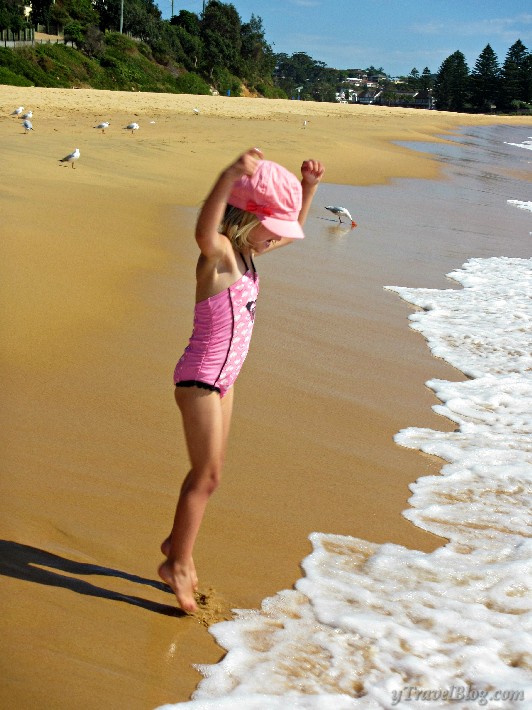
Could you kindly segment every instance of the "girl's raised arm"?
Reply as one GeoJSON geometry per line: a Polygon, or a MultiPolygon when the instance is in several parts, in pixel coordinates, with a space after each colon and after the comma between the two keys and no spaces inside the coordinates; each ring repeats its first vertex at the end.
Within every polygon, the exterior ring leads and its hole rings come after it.
{"type": "Polygon", "coordinates": [[[301,166],[302,180],[302,207],[298,219],[299,224],[303,227],[309,210],[317,188],[321,180],[324,173],[324,168],[321,162],[317,160],[305,160],[301,166]]]}
{"type": "Polygon", "coordinates": [[[221,254],[225,247],[225,242],[219,233],[218,228],[224,216],[228,198],[235,182],[244,175],[253,175],[259,162],[264,156],[258,148],[252,148],[242,155],[232,164],[221,173],[206,199],[198,217],[196,225],[195,238],[202,253],[207,257],[212,257],[221,254]]]}

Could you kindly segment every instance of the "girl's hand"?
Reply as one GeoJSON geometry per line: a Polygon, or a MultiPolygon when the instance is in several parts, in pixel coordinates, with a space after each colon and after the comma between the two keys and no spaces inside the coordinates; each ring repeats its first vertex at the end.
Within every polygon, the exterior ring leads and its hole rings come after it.
{"type": "Polygon", "coordinates": [[[229,166],[228,170],[234,178],[236,180],[245,175],[252,176],[256,171],[259,161],[263,159],[263,154],[261,150],[257,148],[251,148],[240,156],[234,163],[229,166]]]}
{"type": "Polygon", "coordinates": [[[303,161],[301,168],[302,178],[302,183],[303,187],[315,186],[319,184],[324,173],[324,167],[320,161],[312,159],[303,161]]]}

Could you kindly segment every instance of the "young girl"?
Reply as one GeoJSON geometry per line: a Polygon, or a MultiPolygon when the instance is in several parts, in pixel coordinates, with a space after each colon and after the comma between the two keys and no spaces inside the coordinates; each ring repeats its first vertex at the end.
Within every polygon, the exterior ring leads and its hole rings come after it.
{"type": "Polygon", "coordinates": [[[167,559],[159,568],[159,575],[173,590],[182,609],[190,613],[197,609],[194,597],[198,582],[192,555],[194,545],[208,500],[219,484],[227,443],[233,404],[233,385],[247,353],[253,325],[259,282],[252,255],[259,255],[304,237],[302,227],[324,170],[319,160],[307,160],[302,163],[302,181],[278,164],[264,160],[262,152],[254,147],[243,154],[220,175],[202,207],[197,221],[195,237],[201,253],[196,268],[196,299],[193,334],[174,372],[175,396],[181,413],[191,468],[181,487],[171,534],[160,547],[167,559]]]}

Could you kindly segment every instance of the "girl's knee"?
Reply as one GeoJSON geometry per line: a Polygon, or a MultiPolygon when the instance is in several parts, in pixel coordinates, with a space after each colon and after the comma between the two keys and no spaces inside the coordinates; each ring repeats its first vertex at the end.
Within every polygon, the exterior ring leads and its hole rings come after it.
{"type": "Polygon", "coordinates": [[[195,491],[210,495],[219,487],[221,480],[221,464],[215,463],[210,463],[199,468],[193,468],[189,473],[184,481],[183,488],[188,492],[195,491]]]}
{"type": "Polygon", "coordinates": [[[209,471],[202,481],[202,486],[205,491],[208,495],[212,495],[216,490],[219,486],[221,482],[221,467],[215,467],[209,471]]]}

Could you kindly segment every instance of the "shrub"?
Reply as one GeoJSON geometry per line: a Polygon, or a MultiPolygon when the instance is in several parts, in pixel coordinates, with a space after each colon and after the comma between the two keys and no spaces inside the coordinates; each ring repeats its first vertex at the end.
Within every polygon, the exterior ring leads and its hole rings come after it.
{"type": "Polygon", "coordinates": [[[256,85],[256,89],[263,97],[273,99],[279,98],[280,99],[287,99],[288,97],[286,93],[283,89],[262,83],[256,85]]]}
{"type": "Polygon", "coordinates": [[[240,79],[232,74],[224,67],[215,68],[213,72],[213,81],[219,93],[225,95],[229,90],[232,96],[241,96],[242,87],[240,79]]]}
{"type": "Polygon", "coordinates": [[[6,67],[0,66],[0,84],[7,85],[25,87],[30,86],[34,86],[34,84],[23,76],[15,73],[6,67]]]}
{"type": "Polygon", "coordinates": [[[89,57],[99,58],[103,56],[104,50],[104,34],[95,26],[89,26],[86,30],[83,45],[83,52],[89,57]]]}
{"type": "Polygon", "coordinates": [[[134,40],[130,39],[126,35],[114,32],[110,32],[105,35],[105,43],[108,48],[112,48],[118,52],[118,54],[136,54],[138,49],[137,44],[134,40]]]}
{"type": "Polygon", "coordinates": [[[154,57],[153,56],[150,46],[143,42],[140,42],[137,47],[140,54],[141,54],[145,57],[150,60],[154,57]]]}
{"type": "Polygon", "coordinates": [[[85,37],[84,36],[84,30],[82,24],[78,21],[73,20],[68,22],[64,26],[64,37],[66,42],[73,42],[78,50],[83,46],[85,37]]]}
{"type": "Polygon", "coordinates": [[[175,84],[178,92],[180,93],[199,94],[206,95],[210,94],[210,87],[202,78],[193,72],[187,72],[176,79],[175,84]]]}

